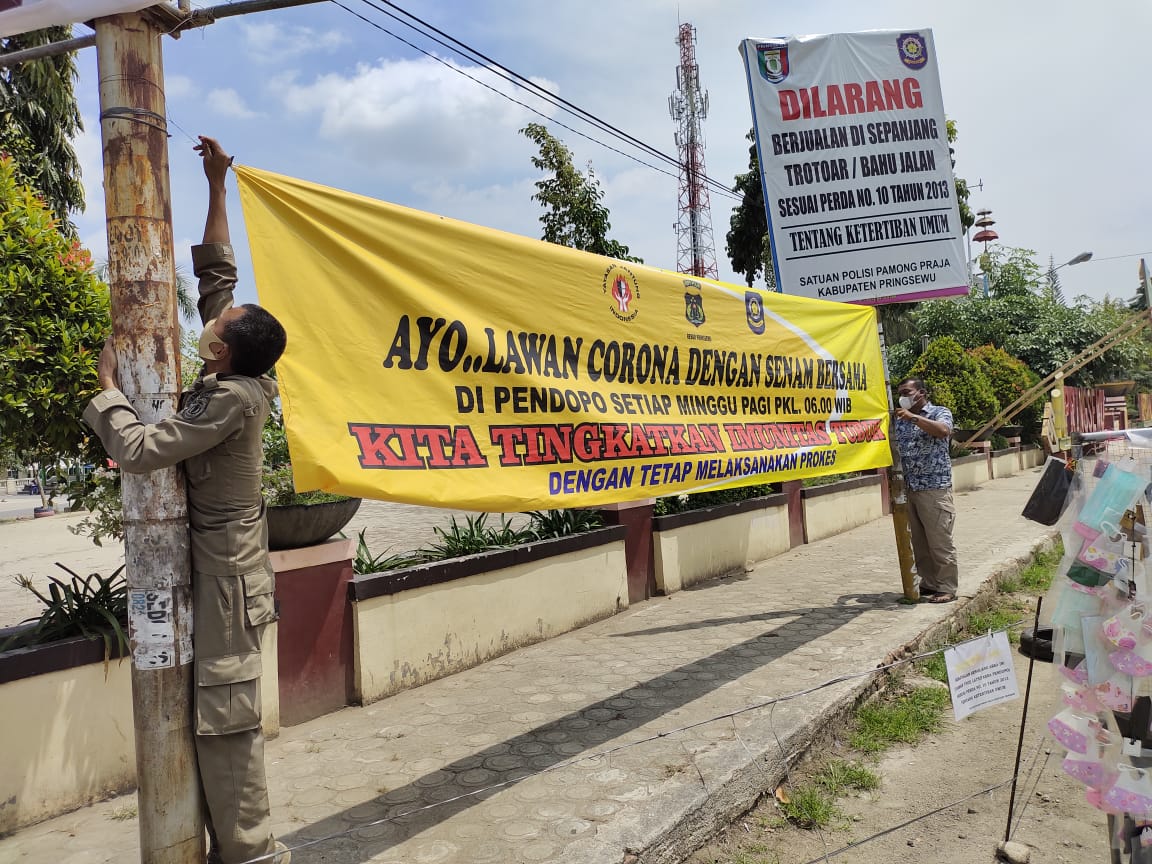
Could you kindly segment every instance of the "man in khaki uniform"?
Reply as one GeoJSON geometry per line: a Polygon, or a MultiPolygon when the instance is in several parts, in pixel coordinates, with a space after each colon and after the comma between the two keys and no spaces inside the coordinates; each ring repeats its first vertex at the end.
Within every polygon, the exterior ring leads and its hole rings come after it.
{"type": "MultiPolygon", "coordinates": [[[[199,311],[205,325],[199,348],[206,365],[192,389],[182,394],[178,414],[152,426],[143,423],[118,387],[116,357],[110,340],[100,356],[99,377],[104,391],[93,399],[83,416],[124,472],[143,473],[182,463],[186,479],[191,531],[195,666],[196,747],[212,842],[209,861],[237,864],[285,849],[272,835],[265,776],[260,697],[260,638],[265,625],[274,618],[274,578],[267,551],[267,532],[262,495],[262,430],[277,390],[267,372],[279,358],[287,341],[281,324],[260,306],[232,306],[236,272],[227,223],[225,181],[231,160],[214,140],[201,137],[198,147],[209,184],[209,206],[202,246],[192,247],[194,270],[199,279],[199,311]]],[[[275,855],[276,864],[288,864],[290,853],[275,855]]]]}

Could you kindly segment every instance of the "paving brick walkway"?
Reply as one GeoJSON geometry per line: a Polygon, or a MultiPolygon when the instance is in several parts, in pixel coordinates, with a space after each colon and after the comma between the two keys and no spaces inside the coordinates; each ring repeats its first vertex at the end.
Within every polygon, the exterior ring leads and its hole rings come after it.
{"type": "MultiPolygon", "coordinates": [[[[798,699],[705,722],[852,671],[866,671],[956,607],[901,605],[891,522],[884,519],[764,562],[752,571],[633,607],[620,615],[371,705],[348,709],[287,729],[268,745],[268,774],[277,832],[292,847],[337,835],[297,850],[293,864],[380,862],[468,862],[622,862],[627,850],[646,850],[643,861],[673,860],[684,833],[704,834],[711,819],[749,801],[770,783],[774,768],[863,685],[863,679],[835,685],[798,699]]],[[[1031,470],[957,497],[961,592],[969,595],[1007,560],[1025,555],[1048,532],[1018,515],[1038,475],[1031,470]]],[[[110,818],[135,799],[126,795],[0,838],[0,861],[27,864],[90,864],[138,860],[136,823],[110,818]]]]}

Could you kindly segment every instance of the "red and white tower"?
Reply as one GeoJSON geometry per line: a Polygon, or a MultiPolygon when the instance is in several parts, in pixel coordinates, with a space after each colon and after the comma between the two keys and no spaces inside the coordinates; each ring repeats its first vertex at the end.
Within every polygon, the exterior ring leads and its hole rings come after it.
{"type": "Polygon", "coordinates": [[[678,251],[677,268],[680,272],[706,277],[717,278],[717,271],[708,190],[705,182],[704,145],[702,122],[707,116],[708,94],[700,89],[698,68],[695,56],[696,30],[689,22],[679,26],[680,64],[677,68],[677,88],[669,98],[669,107],[672,118],[678,125],[675,139],[678,147],[679,163],[679,214],[676,226],[678,251]]]}

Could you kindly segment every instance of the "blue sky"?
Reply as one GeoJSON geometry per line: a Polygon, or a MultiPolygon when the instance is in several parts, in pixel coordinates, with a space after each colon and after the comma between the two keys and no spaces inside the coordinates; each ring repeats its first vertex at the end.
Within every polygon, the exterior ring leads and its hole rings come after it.
{"type": "MultiPolygon", "coordinates": [[[[1146,102],[1146,36],[1152,29],[1152,6],[1135,0],[1112,0],[1096,4],[1027,0],[996,4],[838,0],[783,5],[731,0],[584,0],[408,1],[403,8],[645,142],[675,154],[667,98],[673,89],[678,21],[694,23],[702,84],[710,93],[705,155],[708,174],[728,185],[745,168],[751,118],[738,44],[743,37],[929,27],[934,30],[946,114],[959,124],[956,172],[974,184],[972,208],[991,208],[1002,240],[1063,262],[1088,249],[1095,260],[1059,271],[1066,295],[1131,296],[1136,284],[1137,257],[1107,258],[1152,252],[1152,205],[1147,194],[1147,142],[1152,136],[1146,102]]],[[[165,42],[165,72],[171,127],[171,175],[177,261],[185,265],[202,229],[205,203],[203,175],[188,135],[213,134],[245,164],[537,238],[541,209],[531,198],[539,174],[529,162],[536,148],[516,131],[539,117],[370,26],[332,3],[229,19],[165,42]]],[[[677,181],[555,125],[549,125],[584,167],[590,160],[606,191],[613,235],[652,266],[676,267],[677,181]]],[[[78,221],[83,239],[99,260],[105,253],[95,52],[80,52],[78,94],[87,130],[79,142],[89,209],[78,221]]],[[[603,135],[545,105],[355,0],[340,1],[455,66],[582,132],[607,140],[603,135]]],[[[737,282],[723,251],[733,201],[713,192],[711,203],[720,278],[737,282]]],[[[255,300],[239,202],[233,183],[229,207],[241,269],[241,300],[255,300]]]]}

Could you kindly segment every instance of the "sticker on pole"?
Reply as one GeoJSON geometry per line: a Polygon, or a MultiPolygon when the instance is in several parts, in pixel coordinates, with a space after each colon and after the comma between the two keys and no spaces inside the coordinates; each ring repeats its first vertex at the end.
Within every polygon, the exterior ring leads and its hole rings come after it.
{"type": "Polygon", "coordinates": [[[1019,698],[1019,691],[1010,647],[1006,632],[1002,631],[962,643],[944,652],[955,717],[958,721],[980,710],[1019,698]]]}
{"type": "Polygon", "coordinates": [[[130,589],[128,598],[129,618],[129,630],[134,666],[142,670],[174,667],[177,659],[174,616],[174,602],[172,589],[154,589],[130,589]]]}

